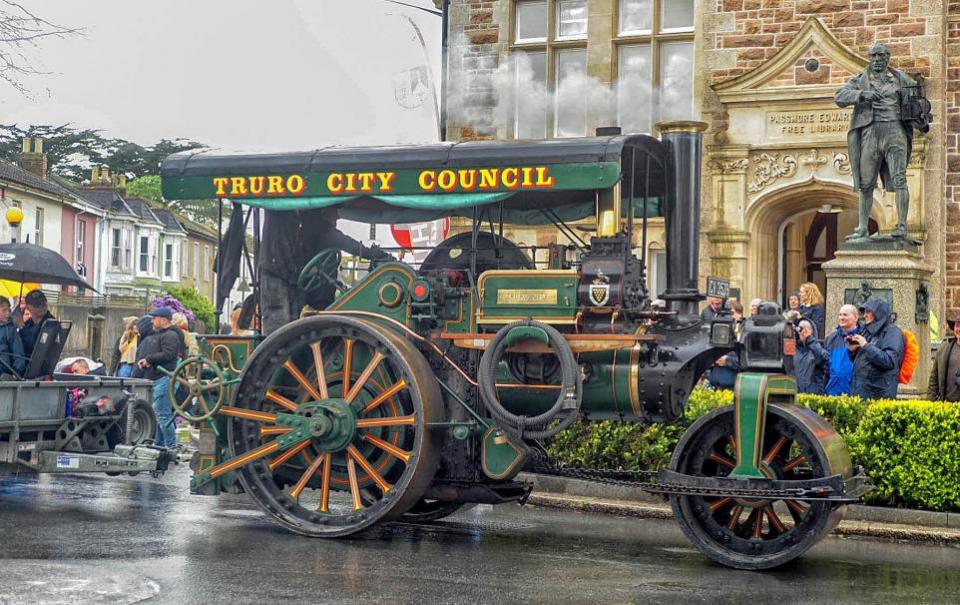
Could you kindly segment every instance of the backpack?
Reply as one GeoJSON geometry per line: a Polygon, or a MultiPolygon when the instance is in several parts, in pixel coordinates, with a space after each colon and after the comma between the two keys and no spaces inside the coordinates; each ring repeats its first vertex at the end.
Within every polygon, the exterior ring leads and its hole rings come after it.
{"type": "Polygon", "coordinates": [[[905,345],[903,359],[899,371],[898,382],[901,384],[908,384],[912,378],[918,365],[920,348],[916,336],[909,330],[905,329],[901,329],[905,339],[905,345]]]}

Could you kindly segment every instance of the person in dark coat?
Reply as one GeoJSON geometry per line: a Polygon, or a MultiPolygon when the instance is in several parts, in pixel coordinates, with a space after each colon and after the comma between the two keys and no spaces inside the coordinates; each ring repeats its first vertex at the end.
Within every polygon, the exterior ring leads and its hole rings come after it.
{"type": "Polygon", "coordinates": [[[905,349],[905,337],[898,327],[892,324],[890,306],[887,301],[879,299],[870,299],[862,307],[863,326],[860,333],[852,336],[847,341],[850,356],[854,363],[851,384],[851,394],[866,399],[896,398],[897,394],[899,372],[905,349]]]}
{"type": "Polygon", "coordinates": [[[714,296],[707,296],[708,305],[701,311],[701,319],[704,321],[712,321],[722,310],[723,304],[724,302],[722,298],[714,296]]]}
{"type": "MultiPolygon", "coordinates": [[[[136,360],[143,359],[147,353],[155,349],[155,336],[152,323],[152,316],[146,315],[137,320],[137,328],[139,335],[138,343],[136,353],[136,360]]],[[[135,364],[133,372],[131,376],[135,378],[145,378],[145,369],[140,367],[139,364],[135,364]]]]}
{"type": "Polygon", "coordinates": [[[801,319],[798,324],[797,337],[797,348],[794,356],[793,373],[797,381],[798,392],[816,394],[823,394],[825,389],[830,359],[830,354],[819,341],[815,325],[808,319],[801,319]]]}
{"type": "Polygon", "coordinates": [[[28,293],[25,297],[26,309],[30,316],[19,330],[25,356],[28,360],[32,354],[41,330],[42,324],[48,320],[55,320],[55,317],[50,313],[45,295],[39,290],[35,290],[28,293]]]}
{"type": "Polygon", "coordinates": [[[174,414],[169,390],[170,376],[162,371],[172,372],[177,366],[180,347],[180,339],[171,329],[172,311],[168,308],[157,308],[150,312],[154,333],[149,339],[149,346],[137,363],[138,367],[144,370],[144,377],[153,381],[153,406],[158,422],[155,442],[159,447],[176,448],[176,430],[174,424],[174,414]]]}
{"type": "Polygon", "coordinates": [[[957,344],[960,333],[960,314],[955,314],[947,320],[951,333],[941,343],[932,364],[928,385],[927,399],[931,401],[944,401],[955,402],[960,401],[960,348],[957,344]]]}
{"type": "Polygon", "coordinates": [[[14,374],[18,377],[22,376],[26,367],[26,360],[21,339],[17,329],[11,319],[11,312],[9,300],[4,297],[0,297],[0,374],[14,374]]]}
{"type": "Polygon", "coordinates": [[[805,282],[799,287],[800,300],[801,304],[798,310],[801,317],[811,320],[816,328],[818,334],[825,334],[825,301],[819,288],[815,283],[809,282],[805,282]]]}

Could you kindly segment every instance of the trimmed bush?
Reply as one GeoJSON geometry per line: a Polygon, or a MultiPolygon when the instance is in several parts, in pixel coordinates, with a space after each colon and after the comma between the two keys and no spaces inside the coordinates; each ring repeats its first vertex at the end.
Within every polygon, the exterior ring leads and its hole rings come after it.
{"type": "MultiPolygon", "coordinates": [[[[864,401],[858,398],[799,395],[797,403],[812,409],[832,422],[840,435],[847,441],[854,463],[862,465],[878,488],[867,497],[870,503],[892,506],[906,506],[938,511],[960,511],[960,404],[923,401],[864,401]]],[[[549,445],[549,453],[559,461],[579,467],[638,470],[651,470],[667,466],[673,449],[688,426],[708,411],[733,403],[732,392],[698,389],[692,394],[682,421],[674,426],[634,424],[612,421],[579,424],[558,435],[549,445]]]]}

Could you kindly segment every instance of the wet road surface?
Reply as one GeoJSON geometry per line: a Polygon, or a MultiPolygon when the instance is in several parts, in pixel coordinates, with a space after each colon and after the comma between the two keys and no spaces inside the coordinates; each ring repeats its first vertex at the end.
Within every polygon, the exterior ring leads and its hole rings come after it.
{"type": "Polygon", "coordinates": [[[829,538],[789,567],[775,572],[739,572],[716,566],[689,546],[673,522],[619,518],[512,506],[480,507],[427,526],[395,524],[346,540],[316,540],[293,535],[270,522],[245,495],[212,498],[188,495],[188,471],[182,467],[160,479],[72,475],[0,477],[0,603],[261,603],[273,601],[327,603],[691,603],[960,603],[960,549],[862,539],[829,538]]]}

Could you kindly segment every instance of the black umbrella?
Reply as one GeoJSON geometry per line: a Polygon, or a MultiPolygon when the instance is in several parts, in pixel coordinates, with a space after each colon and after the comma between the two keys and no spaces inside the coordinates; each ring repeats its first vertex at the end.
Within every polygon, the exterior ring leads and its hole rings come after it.
{"type": "Polygon", "coordinates": [[[33,282],[76,286],[97,291],[82,278],[58,252],[36,245],[28,243],[12,243],[10,244],[0,244],[0,278],[21,282],[33,282]]]}

